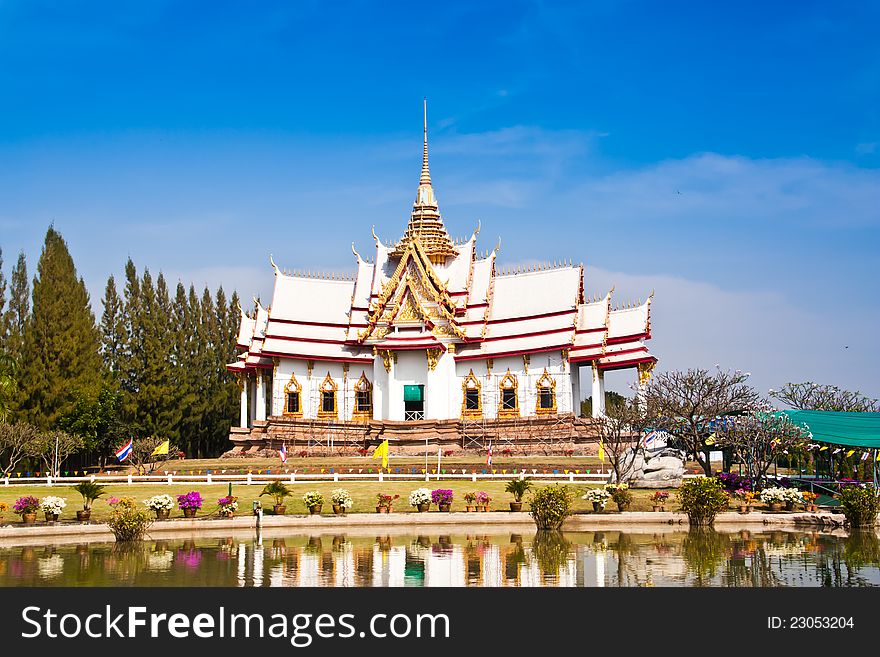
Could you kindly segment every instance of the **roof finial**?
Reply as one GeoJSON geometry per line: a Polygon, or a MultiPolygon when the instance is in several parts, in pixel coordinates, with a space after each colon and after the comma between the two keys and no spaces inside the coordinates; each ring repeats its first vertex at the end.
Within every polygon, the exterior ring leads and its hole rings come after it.
{"type": "Polygon", "coordinates": [[[420,185],[431,185],[431,181],[429,169],[428,158],[427,124],[427,103],[426,96],[423,100],[424,134],[423,161],[420,179],[420,185]]]}

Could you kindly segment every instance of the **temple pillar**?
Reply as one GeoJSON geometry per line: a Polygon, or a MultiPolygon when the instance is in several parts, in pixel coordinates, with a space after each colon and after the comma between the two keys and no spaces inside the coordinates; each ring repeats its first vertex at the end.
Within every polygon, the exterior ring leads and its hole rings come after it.
{"type": "Polygon", "coordinates": [[[256,411],[255,420],[258,421],[266,421],[266,408],[265,385],[265,378],[262,371],[257,371],[256,378],[256,389],[255,402],[256,406],[255,413],[256,411]]]}
{"type": "Polygon", "coordinates": [[[592,417],[597,418],[605,415],[605,396],[604,375],[603,371],[599,368],[597,362],[593,360],[592,371],[592,417]]]}
{"type": "Polygon", "coordinates": [[[576,363],[571,363],[570,366],[572,408],[571,409],[575,416],[579,417],[581,412],[580,401],[580,366],[576,363]]]}
{"type": "Polygon", "coordinates": [[[241,391],[240,396],[240,401],[241,405],[240,412],[240,427],[245,429],[248,428],[249,423],[248,400],[248,391],[249,381],[246,373],[242,372],[239,376],[239,383],[241,391]]]}

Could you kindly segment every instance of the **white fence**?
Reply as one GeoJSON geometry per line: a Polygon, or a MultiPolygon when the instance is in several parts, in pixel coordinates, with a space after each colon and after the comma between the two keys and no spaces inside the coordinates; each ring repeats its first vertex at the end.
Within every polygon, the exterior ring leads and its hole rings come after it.
{"type": "Polygon", "coordinates": [[[174,474],[132,475],[94,475],[74,477],[6,477],[2,479],[2,486],[36,485],[55,486],[71,486],[84,481],[89,481],[101,484],[168,484],[194,483],[213,484],[230,482],[247,485],[262,485],[272,481],[282,481],[286,483],[358,481],[370,482],[468,480],[473,482],[480,481],[508,480],[516,478],[555,483],[561,482],[602,484],[610,481],[611,473],[530,473],[526,472],[510,473],[398,473],[292,473],[278,474],[213,474],[196,475],[174,474]]]}

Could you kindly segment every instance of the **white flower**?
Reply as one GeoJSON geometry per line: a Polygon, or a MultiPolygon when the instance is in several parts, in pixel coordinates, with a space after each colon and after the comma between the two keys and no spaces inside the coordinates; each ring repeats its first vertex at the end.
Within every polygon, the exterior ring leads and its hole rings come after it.
{"type": "Polygon", "coordinates": [[[780,487],[769,487],[771,488],[766,488],[760,492],[760,498],[763,503],[782,503],[787,501],[789,493],[786,491],[793,490],[780,487]]]}
{"type": "Polygon", "coordinates": [[[343,507],[349,510],[353,505],[353,501],[349,492],[345,489],[340,488],[331,490],[330,496],[331,502],[334,505],[343,507]]]}
{"type": "Polygon", "coordinates": [[[66,507],[66,499],[55,496],[47,496],[41,499],[40,506],[41,510],[47,513],[56,514],[60,514],[62,510],[66,507]]]}
{"type": "Polygon", "coordinates": [[[171,511],[175,506],[175,501],[169,494],[159,494],[161,495],[156,495],[144,501],[145,505],[152,510],[166,510],[171,511]]]}
{"type": "Polygon", "coordinates": [[[409,502],[411,506],[418,506],[418,505],[431,502],[431,490],[427,488],[419,488],[412,491],[409,496],[409,502]]]}
{"type": "Polygon", "coordinates": [[[611,495],[610,491],[604,488],[594,488],[587,491],[582,497],[582,499],[592,502],[602,504],[602,505],[606,504],[611,495]]]}

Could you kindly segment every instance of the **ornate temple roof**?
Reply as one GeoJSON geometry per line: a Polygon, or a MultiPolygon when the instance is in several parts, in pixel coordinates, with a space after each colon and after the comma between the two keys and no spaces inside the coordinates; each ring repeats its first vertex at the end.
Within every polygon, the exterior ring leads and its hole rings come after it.
{"type": "Polygon", "coordinates": [[[284,273],[274,263],[275,287],[271,306],[267,310],[258,304],[253,319],[243,312],[237,344],[246,352],[228,368],[234,371],[266,366],[278,357],[368,363],[380,352],[421,349],[453,351],[457,361],[566,350],[571,363],[596,363],[603,369],[633,367],[656,361],[644,342],[650,338],[650,300],[620,308],[612,307],[612,290],[600,298],[584,300],[584,266],[565,263],[519,267],[503,272],[495,268],[500,244],[480,257],[475,250],[479,225],[468,240],[452,241],[440,217],[428,169],[427,124],[425,114],[422,170],[416,200],[404,237],[393,245],[383,244],[373,231],[376,253],[372,260],[362,258],[352,244],[357,268],[353,276],[284,273]]]}

